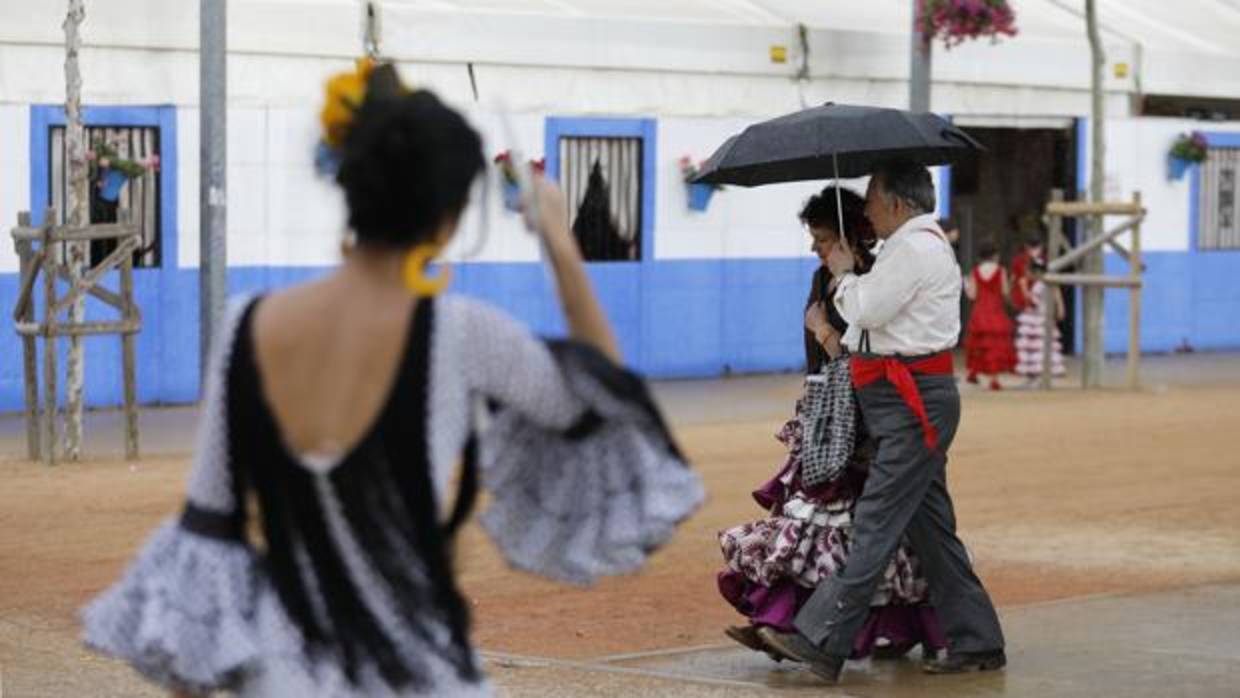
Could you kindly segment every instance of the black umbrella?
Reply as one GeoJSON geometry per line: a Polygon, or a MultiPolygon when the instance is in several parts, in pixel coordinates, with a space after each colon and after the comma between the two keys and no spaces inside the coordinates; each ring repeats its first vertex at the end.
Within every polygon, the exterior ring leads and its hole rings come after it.
{"type": "Polygon", "coordinates": [[[694,182],[751,186],[784,182],[862,176],[872,173],[882,161],[900,158],[928,166],[957,163],[983,148],[972,138],[937,115],[882,108],[828,103],[749,126],[741,133],[728,139],[704,164],[694,182]]]}
{"type": "MultiPolygon", "coordinates": [[[[741,133],[726,140],[704,164],[694,182],[748,186],[786,182],[862,176],[872,173],[882,162],[893,159],[907,159],[926,166],[956,163],[983,149],[975,140],[937,115],[884,108],[828,103],[749,126],[741,133]]],[[[842,207],[836,187],[840,234],[844,233],[842,207]]]]}

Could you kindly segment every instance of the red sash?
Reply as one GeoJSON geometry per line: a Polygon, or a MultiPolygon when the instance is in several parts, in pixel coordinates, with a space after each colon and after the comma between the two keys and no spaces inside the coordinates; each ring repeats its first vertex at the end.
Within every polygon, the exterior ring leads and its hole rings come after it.
{"type": "Polygon", "coordinates": [[[850,364],[853,385],[858,390],[884,378],[891,383],[921,423],[924,442],[932,452],[938,445],[938,432],[930,422],[913,374],[932,375],[953,375],[953,356],[947,350],[915,361],[906,363],[897,357],[876,357],[868,358],[857,354],[852,357],[850,364]]]}

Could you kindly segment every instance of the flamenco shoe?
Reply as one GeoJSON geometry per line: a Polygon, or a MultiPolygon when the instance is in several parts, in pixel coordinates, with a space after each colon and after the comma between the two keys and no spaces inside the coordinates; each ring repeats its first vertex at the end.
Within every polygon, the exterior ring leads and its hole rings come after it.
{"type": "Polygon", "coordinates": [[[997,379],[992,379],[989,385],[989,389],[993,391],[999,391],[1003,389],[1003,387],[997,379]]]}
{"type": "Polygon", "coordinates": [[[759,636],[757,627],[750,625],[745,626],[730,626],[724,629],[725,635],[745,647],[754,651],[766,653],[773,661],[782,662],[784,658],[780,655],[770,650],[759,636]]]}
{"type": "Polygon", "coordinates": [[[977,385],[979,381],[977,374],[973,373],[967,374],[966,381],[967,383],[977,385]]]}

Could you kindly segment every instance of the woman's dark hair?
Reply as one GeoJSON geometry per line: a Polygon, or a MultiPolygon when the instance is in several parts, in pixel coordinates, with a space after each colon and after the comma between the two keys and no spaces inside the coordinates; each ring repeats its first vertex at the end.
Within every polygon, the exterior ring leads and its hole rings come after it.
{"type": "MultiPolygon", "coordinates": [[[[871,223],[864,213],[865,204],[864,199],[851,190],[841,187],[839,191],[839,199],[842,206],[843,220],[845,229],[844,236],[852,249],[860,259],[861,263],[859,271],[867,271],[873,264],[874,258],[870,250],[876,239],[871,223]]],[[[826,228],[839,235],[839,219],[835,186],[827,186],[819,193],[812,196],[807,200],[799,214],[800,221],[805,225],[812,228],[826,228]]]]}
{"type": "Polygon", "coordinates": [[[387,64],[375,68],[368,82],[367,96],[356,114],[344,142],[337,180],[345,191],[349,214],[349,224],[360,242],[405,247],[425,241],[447,220],[457,217],[466,205],[472,182],[485,166],[480,137],[459,113],[445,105],[428,90],[406,91],[401,85],[393,67],[387,64]]]}
{"type": "Polygon", "coordinates": [[[997,245],[992,240],[986,240],[979,243],[977,253],[978,251],[978,259],[983,260],[990,260],[998,257],[999,253],[997,245]]]}

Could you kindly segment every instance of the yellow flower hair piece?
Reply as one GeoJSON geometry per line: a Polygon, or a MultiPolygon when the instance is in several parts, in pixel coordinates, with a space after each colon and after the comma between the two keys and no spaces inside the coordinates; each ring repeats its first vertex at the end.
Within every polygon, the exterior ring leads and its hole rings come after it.
{"type": "Polygon", "coordinates": [[[365,98],[369,78],[376,65],[371,58],[361,58],[356,61],[356,69],[352,72],[337,74],[328,80],[326,87],[326,102],[320,114],[320,118],[323,130],[323,139],[329,146],[336,147],[342,145],[357,111],[361,106],[365,98]]]}
{"type": "Polygon", "coordinates": [[[405,285],[414,294],[421,297],[429,297],[437,295],[447,287],[451,279],[451,268],[446,265],[442,266],[438,275],[433,277],[426,275],[426,267],[440,250],[439,246],[429,243],[422,243],[414,247],[406,256],[403,271],[405,285]]]}

